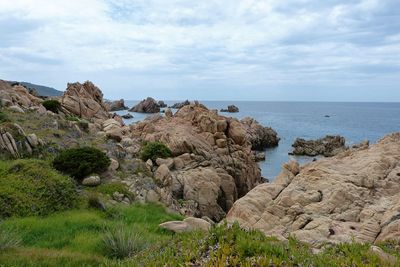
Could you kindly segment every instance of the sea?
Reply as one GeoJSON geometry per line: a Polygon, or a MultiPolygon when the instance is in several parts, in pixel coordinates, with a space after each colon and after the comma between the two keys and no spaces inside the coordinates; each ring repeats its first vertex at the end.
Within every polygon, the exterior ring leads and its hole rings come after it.
{"type": "MultiPolygon", "coordinates": [[[[314,157],[288,155],[292,150],[292,144],[296,138],[315,139],[330,135],[340,135],[346,138],[346,143],[350,146],[368,139],[372,145],[387,134],[400,131],[400,103],[330,102],[277,102],[223,101],[199,101],[211,109],[221,109],[233,104],[241,110],[237,113],[219,113],[225,116],[229,116],[239,118],[252,117],[264,126],[271,127],[276,130],[281,139],[278,147],[266,149],[266,160],[259,163],[263,176],[271,181],[280,173],[282,165],[290,160],[297,160],[300,164],[304,164],[314,159],[314,157]]],[[[152,114],[130,112],[135,118],[126,120],[125,124],[132,124],[144,119],[152,114]]],[[[128,107],[132,107],[140,101],[124,101],[128,107]]],[[[168,106],[181,101],[164,101],[168,106]]],[[[121,115],[128,113],[128,111],[117,111],[121,115]]]]}

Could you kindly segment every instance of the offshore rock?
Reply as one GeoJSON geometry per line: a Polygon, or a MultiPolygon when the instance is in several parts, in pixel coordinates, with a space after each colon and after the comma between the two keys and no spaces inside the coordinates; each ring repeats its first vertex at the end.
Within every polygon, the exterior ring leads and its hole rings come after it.
{"type": "Polygon", "coordinates": [[[133,112],[146,113],[156,113],[160,112],[160,107],[158,103],[153,98],[149,97],[148,98],[143,100],[138,104],[129,110],[129,111],[133,112]]]}
{"type": "Polygon", "coordinates": [[[332,136],[328,135],[323,138],[316,140],[305,140],[300,138],[296,139],[292,146],[294,149],[292,153],[295,155],[301,155],[314,156],[321,155],[329,157],[336,155],[346,150],[347,148],[345,144],[345,138],[340,136],[332,136]]]}

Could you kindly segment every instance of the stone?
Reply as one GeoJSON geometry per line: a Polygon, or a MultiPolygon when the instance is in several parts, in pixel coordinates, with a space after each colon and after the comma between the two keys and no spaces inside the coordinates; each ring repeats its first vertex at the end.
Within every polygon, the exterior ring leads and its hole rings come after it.
{"type": "Polygon", "coordinates": [[[131,119],[135,117],[131,114],[129,113],[128,113],[121,116],[123,119],[131,119]]]}
{"type": "Polygon", "coordinates": [[[389,266],[396,266],[398,262],[396,257],[392,255],[387,253],[381,248],[377,246],[371,246],[369,250],[369,252],[370,252],[375,255],[381,260],[389,266]]]}
{"type": "Polygon", "coordinates": [[[164,187],[170,185],[171,181],[171,175],[168,166],[164,164],[161,164],[157,169],[154,175],[155,180],[157,184],[164,187]]]}
{"type": "Polygon", "coordinates": [[[174,165],[174,159],[170,158],[165,159],[163,158],[158,158],[156,159],[156,163],[159,167],[160,166],[164,164],[169,168],[167,169],[172,169],[174,165]]]}
{"type": "Polygon", "coordinates": [[[301,155],[314,156],[321,155],[329,157],[336,155],[346,150],[347,148],[345,145],[345,138],[340,136],[330,136],[328,135],[323,138],[316,140],[305,140],[301,138],[296,139],[292,146],[294,149],[292,153],[295,155],[301,155]]]}
{"type": "Polygon", "coordinates": [[[185,232],[198,231],[208,232],[211,227],[211,224],[205,220],[199,218],[189,217],[181,221],[172,221],[163,223],[159,225],[159,227],[172,231],[176,233],[181,233],[185,232]]]}
{"type": "Polygon", "coordinates": [[[160,108],[166,108],[167,107],[167,103],[166,105],[165,102],[160,100],[159,102],[158,100],[158,104],[160,108]]]}
{"type": "Polygon", "coordinates": [[[224,112],[235,113],[239,112],[239,108],[234,105],[229,105],[227,109],[221,109],[220,112],[224,112]]]}
{"type": "Polygon", "coordinates": [[[106,101],[105,104],[107,108],[108,111],[116,111],[125,110],[129,108],[125,106],[124,99],[119,99],[121,100],[110,101],[106,101]]]}
{"type": "Polygon", "coordinates": [[[261,161],[265,161],[266,157],[266,156],[265,152],[254,151],[253,153],[255,158],[256,163],[257,162],[261,161]]]}
{"type": "Polygon", "coordinates": [[[167,118],[172,118],[173,116],[172,110],[169,108],[167,110],[166,108],[165,115],[167,118]]]}
{"type": "Polygon", "coordinates": [[[220,148],[225,148],[227,145],[227,140],[225,139],[218,139],[215,141],[217,146],[220,148]]]}
{"type": "Polygon", "coordinates": [[[129,110],[129,111],[133,112],[146,113],[159,113],[160,111],[160,107],[159,105],[153,98],[149,97],[148,98],[143,100],[138,104],[129,110]]]}
{"type": "Polygon", "coordinates": [[[39,146],[39,141],[36,135],[37,134],[30,134],[26,136],[26,138],[29,144],[32,148],[34,148],[38,146],[39,146]]]}
{"type": "Polygon", "coordinates": [[[108,169],[111,171],[116,171],[119,167],[119,163],[116,159],[112,158],[110,158],[111,163],[110,164],[108,169]]]}
{"type": "Polygon", "coordinates": [[[82,180],[82,185],[87,186],[97,186],[101,184],[101,180],[99,176],[97,175],[94,175],[87,177],[82,180]]]}
{"type": "Polygon", "coordinates": [[[363,149],[358,148],[352,149],[332,157],[318,160],[299,167],[298,163],[293,161],[283,165],[281,174],[271,183],[260,184],[234,203],[227,216],[227,222],[232,223],[236,221],[245,229],[259,229],[267,235],[272,235],[282,238],[294,236],[300,241],[319,247],[325,244],[334,244],[346,242],[375,243],[385,242],[389,240],[400,241],[400,200],[400,133],[394,133],[385,137],[375,144],[363,149]]]}
{"type": "Polygon", "coordinates": [[[186,106],[190,105],[190,101],[189,100],[185,100],[185,101],[178,103],[173,104],[170,108],[175,109],[179,109],[185,106],[186,106]]]}
{"type": "Polygon", "coordinates": [[[63,95],[61,99],[62,110],[66,113],[72,114],[82,118],[91,119],[99,119],[104,120],[109,118],[110,116],[106,105],[103,101],[103,95],[100,89],[91,82],[87,81],[82,84],[78,82],[76,83],[68,83],[67,88],[63,95]]]}
{"type": "Polygon", "coordinates": [[[276,131],[269,127],[265,127],[261,125],[255,120],[251,118],[247,117],[240,121],[244,125],[247,137],[251,141],[252,149],[258,151],[263,151],[267,148],[275,147],[278,146],[280,139],[276,131]]]}

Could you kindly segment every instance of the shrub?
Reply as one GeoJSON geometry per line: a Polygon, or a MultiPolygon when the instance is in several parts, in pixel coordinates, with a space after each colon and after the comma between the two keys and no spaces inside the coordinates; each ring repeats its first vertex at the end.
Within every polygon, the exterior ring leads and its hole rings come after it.
{"type": "Polygon", "coordinates": [[[58,113],[61,108],[61,103],[59,101],[55,100],[45,100],[42,104],[46,109],[47,110],[51,111],[55,113],[58,113]]]}
{"type": "Polygon", "coordinates": [[[113,230],[110,230],[104,235],[103,240],[104,247],[107,255],[112,258],[122,259],[134,256],[134,255],[143,250],[148,246],[147,242],[143,239],[139,233],[134,232],[127,230],[123,228],[117,228],[113,230]]]}
{"type": "Polygon", "coordinates": [[[154,161],[158,158],[166,158],[171,156],[172,154],[171,150],[165,145],[163,143],[159,142],[148,142],[143,145],[143,146],[140,153],[142,160],[146,161],[150,158],[153,162],[154,161]]]}
{"type": "Polygon", "coordinates": [[[0,218],[15,216],[46,215],[56,211],[64,210],[75,207],[77,203],[77,194],[75,189],[75,185],[72,179],[57,172],[46,162],[42,160],[25,159],[0,162],[0,218]]]}
{"type": "Polygon", "coordinates": [[[74,121],[79,122],[80,120],[80,118],[76,116],[72,115],[69,115],[64,118],[69,121],[74,121]]]}
{"type": "Polygon", "coordinates": [[[95,148],[89,147],[85,147],[79,148],[68,149],[61,152],[53,161],[53,166],[58,170],[62,172],[70,175],[75,178],[79,180],[91,174],[95,173],[99,174],[106,171],[111,162],[109,158],[101,151],[95,148]]]}
{"type": "Polygon", "coordinates": [[[21,239],[17,236],[15,232],[3,230],[0,230],[0,252],[4,250],[5,250],[17,247],[20,245],[21,241],[21,239]]]}
{"type": "Polygon", "coordinates": [[[4,113],[2,112],[0,112],[0,123],[4,122],[8,122],[9,120],[8,116],[4,113]]]}

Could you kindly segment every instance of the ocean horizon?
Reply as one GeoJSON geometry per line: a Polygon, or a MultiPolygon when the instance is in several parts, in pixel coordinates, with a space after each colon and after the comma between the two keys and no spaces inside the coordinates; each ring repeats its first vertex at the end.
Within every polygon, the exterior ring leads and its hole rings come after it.
{"type": "MultiPolygon", "coordinates": [[[[252,117],[264,126],[273,128],[281,139],[278,147],[266,149],[266,160],[259,163],[263,177],[273,180],[280,173],[282,164],[294,159],[302,164],[312,161],[315,157],[288,155],[292,150],[292,145],[296,138],[317,139],[329,135],[339,135],[345,137],[346,145],[350,146],[368,140],[374,143],[388,134],[400,131],[400,116],[395,116],[400,113],[400,102],[342,102],[294,101],[198,101],[209,108],[219,110],[233,104],[239,107],[239,113],[219,113],[222,115],[242,119],[246,117],[252,117]]],[[[152,114],[130,112],[135,118],[125,120],[125,123],[130,124],[144,119],[152,114]]],[[[126,100],[125,104],[130,108],[140,102],[140,100],[126,100]]],[[[183,100],[166,100],[165,103],[170,106],[183,100]]],[[[121,115],[129,112],[125,110],[116,112],[121,115]]]]}

